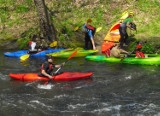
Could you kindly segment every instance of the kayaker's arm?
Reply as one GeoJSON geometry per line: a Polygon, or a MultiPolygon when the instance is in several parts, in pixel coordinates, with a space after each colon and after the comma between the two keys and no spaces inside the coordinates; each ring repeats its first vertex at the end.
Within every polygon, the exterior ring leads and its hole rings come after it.
{"type": "Polygon", "coordinates": [[[65,62],[64,62],[61,64],[55,65],[56,68],[61,68],[59,67],[64,66],[65,62]]]}
{"type": "Polygon", "coordinates": [[[129,54],[127,53],[130,53],[122,49],[119,49],[121,53],[129,54]]]}
{"type": "Polygon", "coordinates": [[[91,40],[93,46],[93,50],[96,50],[95,43],[92,37],[91,40]]]}
{"type": "Polygon", "coordinates": [[[45,72],[47,71],[43,70],[41,72],[42,74],[50,79],[52,79],[52,76],[45,72]]]}

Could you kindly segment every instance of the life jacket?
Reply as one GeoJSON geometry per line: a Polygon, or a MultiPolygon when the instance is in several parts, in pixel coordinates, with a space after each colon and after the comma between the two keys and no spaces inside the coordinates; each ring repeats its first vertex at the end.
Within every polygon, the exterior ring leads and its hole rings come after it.
{"type": "Polygon", "coordinates": [[[136,46],[136,50],[139,51],[142,49],[142,44],[137,44],[136,46]]]}
{"type": "Polygon", "coordinates": [[[53,70],[53,64],[51,64],[47,62],[47,66],[46,70],[43,63],[41,67],[41,73],[43,69],[44,71],[45,69],[46,73],[51,74],[51,73],[53,70]]]}
{"type": "Polygon", "coordinates": [[[96,29],[96,28],[90,25],[88,25],[84,24],[82,27],[82,31],[86,33],[90,30],[92,30],[93,37],[95,35],[96,29]]]}
{"type": "Polygon", "coordinates": [[[91,26],[92,25],[87,25],[86,28],[93,31],[95,30],[95,27],[91,26]]]}
{"type": "Polygon", "coordinates": [[[145,57],[144,53],[140,51],[142,48],[142,43],[141,45],[140,43],[136,45],[136,57],[139,58],[145,58],[145,57]]]}

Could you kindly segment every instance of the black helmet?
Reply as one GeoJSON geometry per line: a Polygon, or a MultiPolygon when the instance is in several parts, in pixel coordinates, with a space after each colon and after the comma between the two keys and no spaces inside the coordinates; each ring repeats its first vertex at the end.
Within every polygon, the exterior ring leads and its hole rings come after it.
{"type": "Polygon", "coordinates": [[[51,56],[47,56],[47,59],[53,59],[55,57],[51,56]]]}

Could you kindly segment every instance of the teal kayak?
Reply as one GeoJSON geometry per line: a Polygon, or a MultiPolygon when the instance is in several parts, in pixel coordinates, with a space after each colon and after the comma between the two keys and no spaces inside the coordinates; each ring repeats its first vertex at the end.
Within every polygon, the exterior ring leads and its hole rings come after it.
{"type": "Polygon", "coordinates": [[[110,57],[109,58],[105,56],[101,55],[91,55],[93,56],[89,55],[91,56],[86,56],[85,59],[88,60],[100,62],[116,63],[133,64],[148,65],[160,65],[160,57],[155,57],[141,58],[130,57],[124,58],[122,61],[120,58],[110,57]]]}

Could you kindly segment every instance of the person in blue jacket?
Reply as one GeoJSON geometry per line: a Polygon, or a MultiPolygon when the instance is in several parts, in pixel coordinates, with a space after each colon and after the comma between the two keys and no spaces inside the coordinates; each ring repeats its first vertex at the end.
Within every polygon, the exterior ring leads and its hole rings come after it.
{"type": "Polygon", "coordinates": [[[94,39],[94,35],[96,31],[96,28],[89,24],[93,21],[90,19],[86,20],[88,21],[83,25],[83,30],[85,33],[85,39],[84,37],[85,41],[85,47],[83,47],[87,50],[90,49],[89,43],[91,43],[93,51],[94,50],[96,49],[94,39]]]}

